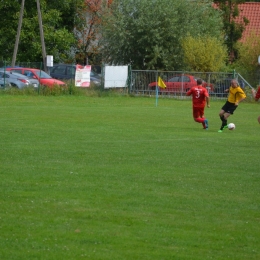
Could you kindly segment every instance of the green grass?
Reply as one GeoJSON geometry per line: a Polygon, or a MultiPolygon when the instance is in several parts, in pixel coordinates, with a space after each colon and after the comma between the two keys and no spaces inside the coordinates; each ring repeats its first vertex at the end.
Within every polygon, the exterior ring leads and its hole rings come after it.
{"type": "Polygon", "coordinates": [[[103,259],[141,259],[198,259],[260,259],[260,166],[259,162],[260,126],[257,122],[259,111],[259,103],[242,103],[228,121],[236,124],[236,130],[217,133],[220,123],[218,112],[225,101],[212,101],[210,109],[204,109],[209,120],[209,131],[202,130],[202,126],[192,120],[191,101],[181,101],[170,99],[160,99],[156,108],[154,98],[62,96],[58,97],[1,95],[0,103],[0,259],[56,259],[103,259]]]}

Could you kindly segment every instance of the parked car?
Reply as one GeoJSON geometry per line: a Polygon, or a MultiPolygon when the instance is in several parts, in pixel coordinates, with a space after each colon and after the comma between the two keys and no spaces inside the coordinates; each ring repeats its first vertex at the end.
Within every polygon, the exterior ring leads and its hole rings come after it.
{"type": "MultiPolygon", "coordinates": [[[[215,82],[217,83],[213,84],[215,85],[214,92],[217,95],[215,96],[221,97],[225,97],[229,94],[226,92],[225,91],[227,88],[228,90],[231,85],[231,82],[232,78],[223,78],[225,79],[221,79],[215,82]]],[[[238,80],[239,85],[243,90],[245,86],[245,84],[243,80],[242,80],[238,80]]]]}
{"type": "Polygon", "coordinates": [[[10,85],[13,87],[15,87],[21,89],[25,87],[32,86],[37,87],[39,86],[39,82],[37,79],[31,78],[28,77],[19,73],[14,72],[1,69],[0,72],[0,78],[4,81],[4,85],[10,85]]]}
{"type": "MultiPolygon", "coordinates": [[[[177,75],[165,81],[164,82],[166,86],[166,88],[160,88],[160,92],[174,92],[185,93],[192,88],[192,87],[197,85],[197,78],[191,75],[177,75]]],[[[209,92],[213,92],[214,90],[214,88],[212,84],[208,85],[207,82],[203,81],[203,86],[208,89],[209,92]]],[[[155,89],[158,84],[157,82],[153,82],[148,85],[148,87],[151,89],[155,89]]]]}
{"type": "Polygon", "coordinates": [[[11,85],[4,80],[5,79],[0,78],[0,88],[3,88],[7,86],[9,86],[11,85]]]}
{"type": "MultiPolygon", "coordinates": [[[[75,79],[76,67],[76,65],[70,64],[55,64],[50,70],[50,75],[54,78],[63,80],[68,79],[75,79]]],[[[100,85],[101,83],[101,78],[96,72],[92,71],[90,73],[90,82],[95,83],[93,84],[100,85]]]]}
{"type": "Polygon", "coordinates": [[[65,86],[66,84],[62,81],[52,78],[50,75],[43,71],[38,69],[32,68],[14,67],[10,67],[12,68],[6,68],[7,71],[10,71],[19,73],[27,76],[30,78],[37,79],[40,83],[40,84],[48,87],[52,87],[55,85],[65,86]]]}

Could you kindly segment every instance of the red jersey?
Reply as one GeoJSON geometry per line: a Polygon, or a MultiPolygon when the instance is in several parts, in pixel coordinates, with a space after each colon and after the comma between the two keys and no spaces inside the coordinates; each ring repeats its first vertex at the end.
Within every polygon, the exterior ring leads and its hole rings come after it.
{"type": "Polygon", "coordinates": [[[257,92],[255,96],[255,100],[257,101],[260,97],[260,87],[259,85],[257,92]]]}
{"type": "Polygon", "coordinates": [[[192,95],[193,108],[194,107],[205,107],[206,101],[206,97],[210,97],[209,96],[207,89],[201,86],[195,86],[191,88],[186,94],[188,96],[192,95]]]}

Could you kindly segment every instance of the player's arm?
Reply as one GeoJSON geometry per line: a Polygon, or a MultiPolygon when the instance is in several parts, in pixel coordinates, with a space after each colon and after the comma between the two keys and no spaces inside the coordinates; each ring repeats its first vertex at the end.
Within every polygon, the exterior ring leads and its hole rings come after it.
{"type": "Polygon", "coordinates": [[[257,101],[258,101],[260,97],[260,87],[259,85],[257,93],[254,88],[253,90],[252,88],[252,95],[256,102],[257,101]]]}
{"type": "Polygon", "coordinates": [[[245,100],[246,96],[245,93],[240,99],[235,102],[235,105],[238,106],[240,102],[243,102],[241,101],[245,100]]]}
{"type": "Polygon", "coordinates": [[[186,92],[186,96],[190,96],[192,93],[192,89],[190,89],[190,90],[186,92]]]}
{"type": "Polygon", "coordinates": [[[230,88],[226,89],[225,88],[224,92],[229,92],[230,88]]]}
{"type": "Polygon", "coordinates": [[[242,89],[241,89],[235,94],[238,94],[238,98],[239,98],[241,99],[237,99],[235,103],[236,106],[238,106],[240,102],[241,102],[246,99],[246,95],[242,89]]]}
{"type": "Polygon", "coordinates": [[[206,99],[207,107],[210,108],[210,100],[209,96],[206,96],[206,99]]]}
{"type": "Polygon", "coordinates": [[[245,99],[247,97],[244,97],[240,99],[235,103],[237,105],[245,99]]]}

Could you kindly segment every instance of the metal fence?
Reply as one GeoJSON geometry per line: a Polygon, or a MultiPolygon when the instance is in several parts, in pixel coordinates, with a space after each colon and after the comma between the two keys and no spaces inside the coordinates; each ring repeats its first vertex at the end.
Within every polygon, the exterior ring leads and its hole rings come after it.
{"type": "Polygon", "coordinates": [[[158,92],[161,97],[170,97],[183,98],[188,90],[193,86],[196,85],[196,80],[200,77],[203,81],[203,86],[207,88],[209,93],[212,98],[226,98],[227,94],[224,90],[229,88],[231,80],[234,78],[238,80],[239,84],[245,91],[252,88],[252,87],[240,74],[235,72],[231,73],[217,72],[196,72],[174,71],[158,71],[152,70],[146,71],[136,70],[132,70],[130,74],[131,79],[129,87],[129,92],[134,95],[138,95],[147,96],[156,95],[158,77],[161,77],[165,83],[167,87],[166,89],[158,88],[158,92]]]}
{"type": "MultiPolygon", "coordinates": [[[[183,98],[188,90],[193,86],[196,85],[196,79],[201,78],[203,81],[203,86],[207,88],[211,98],[226,98],[227,94],[224,90],[229,88],[231,80],[234,78],[238,80],[239,84],[250,97],[252,87],[248,81],[235,71],[231,73],[223,72],[199,72],[177,71],[142,70],[131,70],[129,67],[128,83],[127,81],[128,89],[125,90],[130,94],[134,95],[149,96],[158,94],[162,97],[168,97],[183,98]],[[167,86],[167,89],[157,88],[158,77],[161,77],[167,86]]],[[[43,65],[42,62],[17,62],[15,66],[43,69],[43,65]]],[[[12,65],[7,61],[0,61],[0,68],[4,69],[12,65]]]]}

